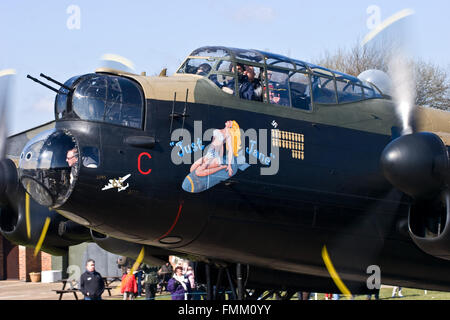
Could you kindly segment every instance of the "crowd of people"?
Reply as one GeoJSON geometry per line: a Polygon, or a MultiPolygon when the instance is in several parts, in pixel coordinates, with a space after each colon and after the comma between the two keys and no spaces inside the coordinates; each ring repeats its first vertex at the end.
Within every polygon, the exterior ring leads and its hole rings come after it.
{"type": "Polygon", "coordinates": [[[192,265],[188,262],[176,265],[174,270],[171,263],[168,262],[160,267],[156,267],[143,264],[135,271],[128,267],[122,277],[121,290],[124,300],[132,300],[137,297],[141,297],[144,291],[146,300],[154,300],[157,291],[169,291],[173,300],[193,300],[197,299],[196,292],[196,285],[194,271],[192,265]]]}
{"type": "MultiPolygon", "coordinates": [[[[144,291],[146,300],[154,300],[158,290],[170,292],[172,300],[200,300],[200,293],[195,278],[194,269],[191,263],[187,261],[181,262],[172,261],[172,263],[168,262],[160,267],[150,266],[142,263],[134,272],[130,267],[125,267],[120,288],[124,300],[133,300],[137,297],[141,297],[144,291]],[[175,269],[171,264],[175,264],[175,269]]],[[[105,287],[102,277],[95,269],[95,260],[89,259],[86,264],[86,271],[80,276],[80,290],[83,294],[85,300],[101,300],[105,287]]],[[[306,292],[298,292],[298,300],[310,300],[314,293],[306,292]]],[[[340,294],[325,294],[325,300],[340,300],[340,294]]],[[[397,295],[402,298],[402,287],[394,287],[392,293],[393,298],[397,295]]],[[[373,294],[367,295],[367,300],[371,300],[373,295],[375,300],[379,300],[379,289],[373,294]]]]}

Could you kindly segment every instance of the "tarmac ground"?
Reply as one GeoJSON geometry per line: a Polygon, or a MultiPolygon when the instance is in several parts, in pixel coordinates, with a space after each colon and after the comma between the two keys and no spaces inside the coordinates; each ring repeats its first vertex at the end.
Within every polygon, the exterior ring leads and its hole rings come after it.
{"type": "MultiPolygon", "coordinates": [[[[59,300],[59,294],[52,290],[62,290],[62,283],[57,282],[55,283],[27,282],[16,280],[7,280],[3,281],[0,281],[0,300],[59,300]]],[[[106,290],[102,297],[104,300],[113,299],[121,298],[120,292],[116,287],[110,291],[112,295],[110,298],[106,290]]],[[[76,300],[75,296],[71,293],[64,293],[61,300],[76,300]]],[[[82,300],[84,296],[80,293],[77,293],[78,299],[82,300]]]]}

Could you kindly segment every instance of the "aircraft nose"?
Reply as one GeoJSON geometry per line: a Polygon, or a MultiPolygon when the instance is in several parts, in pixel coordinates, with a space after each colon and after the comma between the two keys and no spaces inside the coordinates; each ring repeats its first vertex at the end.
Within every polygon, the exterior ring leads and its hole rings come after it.
{"type": "Polygon", "coordinates": [[[79,150],[76,140],[67,130],[61,130],[53,129],[40,134],[28,142],[21,153],[19,164],[19,178],[26,191],[32,196],[35,201],[44,206],[56,208],[64,204],[72,192],[78,176],[79,166],[78,156],[79,150]]]}

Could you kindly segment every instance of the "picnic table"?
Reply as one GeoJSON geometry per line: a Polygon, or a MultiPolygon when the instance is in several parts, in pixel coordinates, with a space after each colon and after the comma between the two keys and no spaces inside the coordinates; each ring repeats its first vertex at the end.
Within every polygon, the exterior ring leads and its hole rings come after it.
{"type": "Polygon", "coordinates": [[[57,282],[61,282],[63,284],[62,289],[58,290],[51,290],[56,292],[56,294],[59,294],[59,299],[57,300],[62,300],[62,296],[67,293],[73,293],[74,296],[76,300],[79,300],[77,295],[78,294],[76,293],[81,291],[76,287],[78,286],[78,282],[73,280],[65,279],[63,279],[57,282]],[[67,290],[66,287],[68,282],[70,287],[67,290]]]}
{"type": "Polygon", "coordinates": [[[103,277],[103,278],[105,285],[105,290],[108,287],[110,287],[112,283],[117,281],[120,282],[121,282],[121,278],[117,276],[112,276],[110,277],[103,277]]]}
{"type": "MultiPolygon", "coordinates": [[[[77,301],[78,299],[79,301],[77,293],[81,293],[78,281],[74,280],[67,279],[63,279],[59,281],[57,281],[62,283],[62,289],[58,290],[51,290],[59,294],[59,300],[62,300],[62,296],[67,293],[72,293],[77,301]],[[70,287],[66,289],[67,285],[68,283],[70,287]]],[[[120,281],[120,277],[102,277],[103,280],[105,284],[105,290],[108,291],[109,296],[112,296],[111,291],[113,289],[110,285],[114,282],[116,281],[120,281]]]]}

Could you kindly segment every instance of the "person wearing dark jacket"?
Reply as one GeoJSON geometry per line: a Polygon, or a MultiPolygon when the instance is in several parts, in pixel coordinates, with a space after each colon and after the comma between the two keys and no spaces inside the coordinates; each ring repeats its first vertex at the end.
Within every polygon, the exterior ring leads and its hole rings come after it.
{"type": "Polygon", "coordinates": [[[89,259],[86,264],[86,272],[83,273],[80,278],[80,290],[84,296],[84,300],[101,300],[101,296],[103,293],[105,288],[103,279],[99,272],[95,272],[95,260],[89,259]]]}

